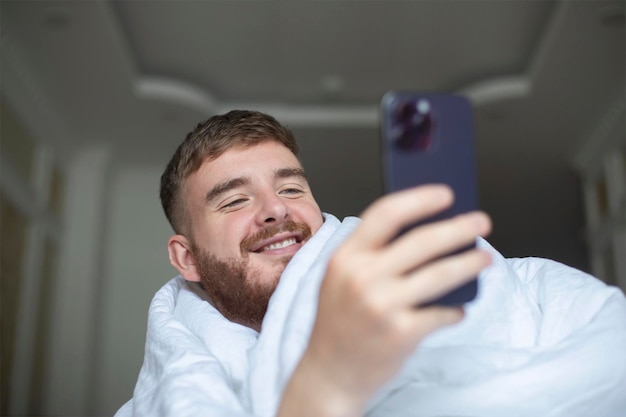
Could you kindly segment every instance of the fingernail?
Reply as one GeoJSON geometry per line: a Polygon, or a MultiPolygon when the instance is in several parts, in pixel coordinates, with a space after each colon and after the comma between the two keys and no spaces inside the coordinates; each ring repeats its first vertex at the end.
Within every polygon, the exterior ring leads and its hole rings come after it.
{"type": "Polygon", "coordinates": [[[490,222],[489,217],[485,214],[481,212],[477,212],[479,213],[474,213],[473,218],[473,220],[477,227],[480,231],[487,231],[490,226],[490,222]]]}

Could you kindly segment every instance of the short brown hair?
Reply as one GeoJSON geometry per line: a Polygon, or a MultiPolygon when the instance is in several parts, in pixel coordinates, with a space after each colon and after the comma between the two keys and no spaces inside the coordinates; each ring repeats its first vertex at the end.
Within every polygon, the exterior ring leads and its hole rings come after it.
{"type": "Polygon", "coordinates": [[[181,197],[181,189],[186,179],[200,168],[205,161],[214,160],[228,150],[234,147],[248,147],[270,139],[284,144],[297,158],[299,150],[292,132],[271,116],[257,111],[234,110],[225,114],[213,116],[204,122],[198,124],[194,130],[187,135],[185,139],[177,149],[161,177],[160,190],[160,199],[166,216],[175,233],[185,233],[189,225],[189,219],[181,197]]]}

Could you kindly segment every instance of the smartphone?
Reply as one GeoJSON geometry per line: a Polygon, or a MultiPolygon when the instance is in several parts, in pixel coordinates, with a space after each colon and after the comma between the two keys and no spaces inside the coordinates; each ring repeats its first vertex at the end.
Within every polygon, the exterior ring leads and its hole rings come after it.
{"type": "MultiPolygon", "coordinates": [[[[458,95],[446,94],[391,91],[385,94],[381,101],[381,136],[383,163],[383,182],[387,193],[396,191],[423,184],[444,183],[451,187],[455,195],[454,204],[448,209],[426,220],[410,226],[404,231],[422,224],[449,218],[461,213],[476,210],[478,206],[474,143],[473,138],[473,118],[471,105],[467,99],[458,95]]],[[[452,306],[458,306],[473,300],[477,294],[477,281],[475,279],[429,304],[452,306]]],[[[455,252],[456,253],[475,247],[472,245],[455,252]]]]}

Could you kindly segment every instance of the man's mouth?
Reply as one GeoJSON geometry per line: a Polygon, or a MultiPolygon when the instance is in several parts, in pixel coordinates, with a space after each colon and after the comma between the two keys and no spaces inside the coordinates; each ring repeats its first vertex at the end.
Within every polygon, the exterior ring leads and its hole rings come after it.
{"type": "Polygon", "coordinates": [[[292,221],[288,221],[280,227],[269,227],[252,236],[245,239],[241,244],[241,250],[243,255],[250,252],[259,254],[264,253],[270,255],[293,255],[311,235],[310,227],[302,223],[296,223],[292,221]]]}
{"type": "Polygon", "coordinates": [[[286,233],[281,233],[267,239],[262,240],[257,242],[247,249],[251,252],[258,253],[262,253],[272,251],[279,251],[282,249],[288,248],[301,242],[303,237],[298,233],[294,233],[288,232],[286,233]]]}
{"type": "Polygon", "coordinates": [[[297,243],[297,239],[294,237],[292,238],[286,239],[280,242],[273,243],[267,246],[262,247],[260,251],[264,251],[271,250],[279,249],[287,247],[297,243]]]}

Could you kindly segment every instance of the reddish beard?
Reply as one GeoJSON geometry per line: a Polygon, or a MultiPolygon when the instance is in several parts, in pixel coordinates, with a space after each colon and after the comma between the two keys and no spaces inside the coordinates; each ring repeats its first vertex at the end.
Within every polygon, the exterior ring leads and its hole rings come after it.
{"type": "Polygon", "coordinates": [[[250,268],[249,263],[249,248],[253,246],[258,242],[285,231],[302,233],[301,242],[306,241],[311,235],[311,229],[305,224],[288,221],[280,226],[272,226],[262,230],[254,235],[245,239],[240,246],[242,258],[219,259],[214,255],[203,250],[193,242],[192,250],[203,288],[208,294],[217,309],[229,320],[259,330],[261,326],[270,298],[277,286],[282,272],[292,256],[285,256],[276,261],[283,266],[272,276],[261,276],[261,272],[250,268]]]}

